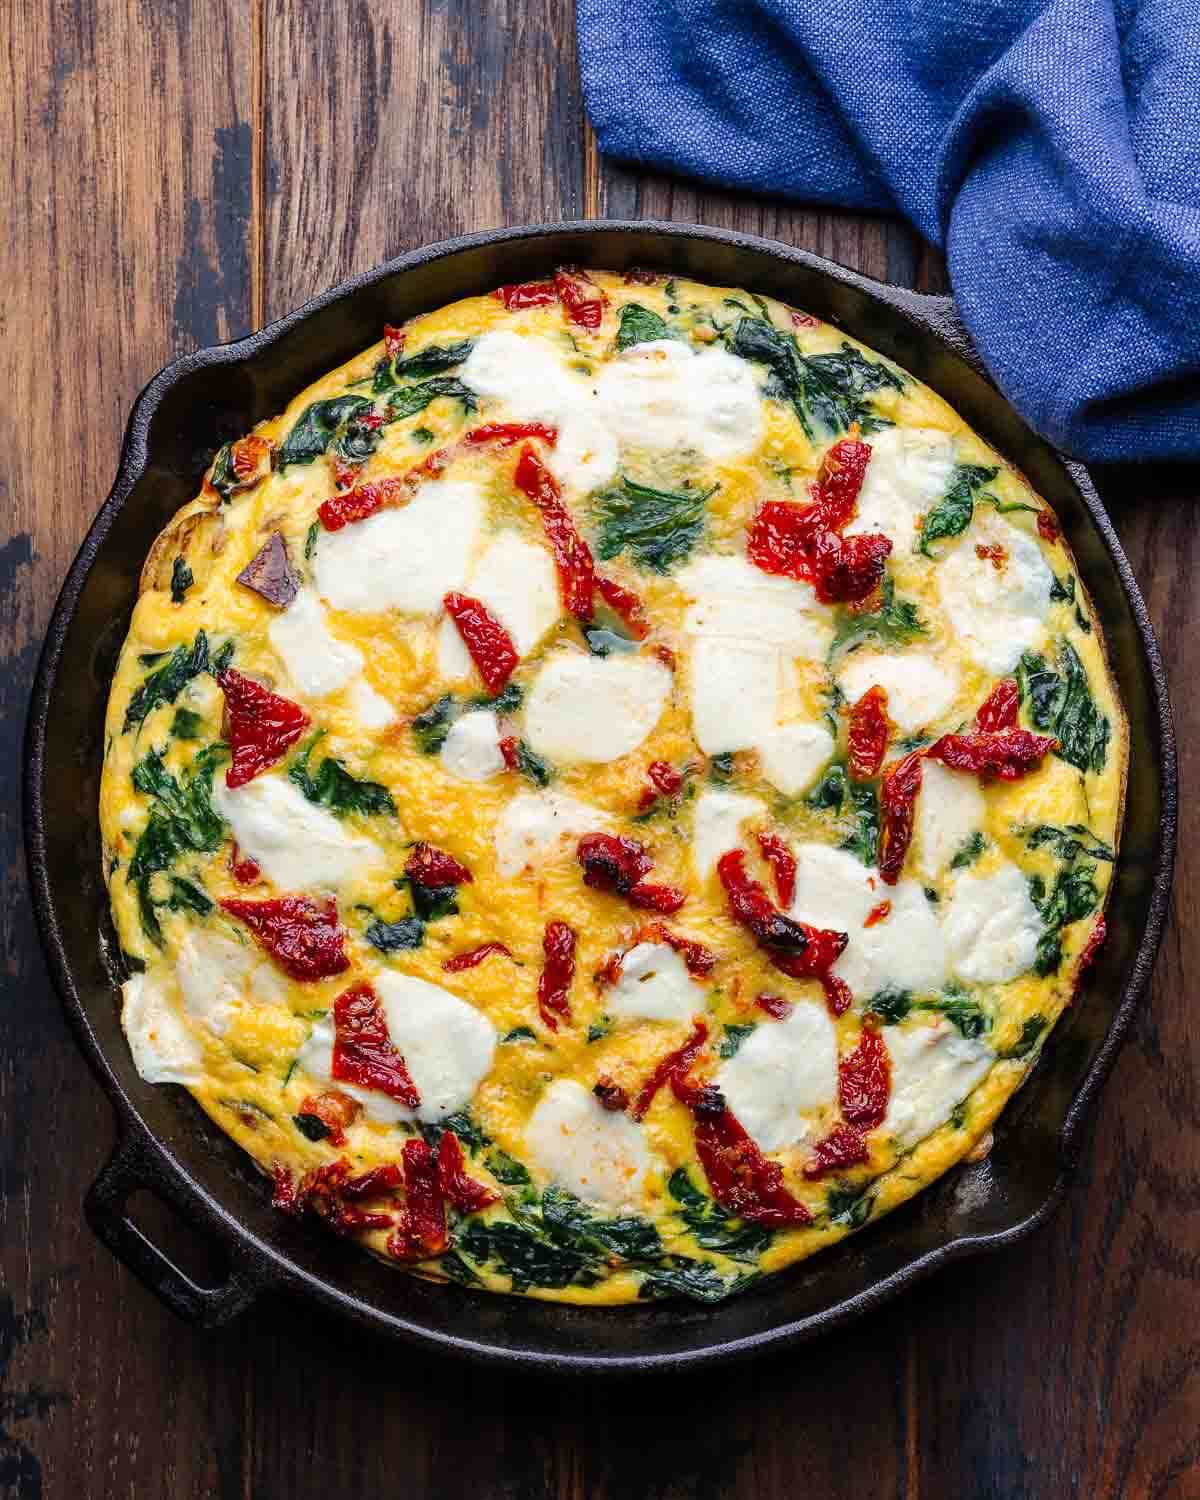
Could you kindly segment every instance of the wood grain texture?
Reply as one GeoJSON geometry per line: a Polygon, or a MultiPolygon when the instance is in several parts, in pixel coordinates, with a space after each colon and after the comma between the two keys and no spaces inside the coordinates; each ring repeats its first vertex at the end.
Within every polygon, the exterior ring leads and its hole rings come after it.
{"type": "MultiPolygon", "coordinates": [[[[151,1495],[288,1498],[397,1494],[418,1500],[788,1500],[793,1497],[1200,1500],[1200,1088],[1189,982],[1200,952],[1195,815],[1186,800],[1175,913],[1148,1008],[1104,1098],[1084,1169],[1062,1215],[1034,1242],[945,1274],[866,1324],[784,1357],[674,1382],[615,1386],[500,1377],[374,1342],[282,1299],[268,1299],[226,1333],[201,1336],[175,1322],[89,1235],[78,1208],[112,1135],[108,1109],[68,1037],[36,953],[11,795],[0,806],[8,900],[0,914],[5,996],[0,1060],[0,1497],[151,1495]]],[[[901,225],[682,184],[601,161],[582,117],[570,10],[552,0],[170,0],[10,0],[0,71],[0,169],[7,229],[0,241],[0,498],[0,685],[5,785],[20,766],[20,722],[40,639],[60,577],[106,490],[133,395],[169,356],[277,316],[337,279],[424,240],[505,222],[590,215],[690,219],[776,236],[889,280],[943,290],[942,262],[901,225]]],[[[1148,477],[1108,475],[1108,495],[1175,677],[1185,790],[1197,781],[1200,707],[1185,688],[1200,622],[1192,579],[1200,565],[1199,476],[1148,477]]],[[[139,1219],[174,1244],[182,1235],[166,1214],[139,1205],[139,1219]]]]}

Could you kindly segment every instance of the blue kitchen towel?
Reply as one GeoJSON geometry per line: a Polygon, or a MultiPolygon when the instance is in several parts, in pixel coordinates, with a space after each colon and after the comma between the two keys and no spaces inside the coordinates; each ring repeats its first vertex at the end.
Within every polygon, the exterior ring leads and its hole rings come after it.
{"type": "Polygon", "coordinates": [[[905,215],[926,238],[944,249],[960,313],[994,378],[1031,425],[1064,449],[1084,459],[1200,458],[1200,0],[577,0],[580,55],[587,106],[602,152],[744,190],[905,215]]]}

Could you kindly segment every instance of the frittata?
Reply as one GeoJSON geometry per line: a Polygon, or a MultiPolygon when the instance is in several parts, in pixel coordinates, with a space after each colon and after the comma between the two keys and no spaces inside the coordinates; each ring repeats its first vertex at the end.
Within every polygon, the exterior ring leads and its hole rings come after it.
{"type": "Polygon", "coordinates": [[[154,543],[110,694],[100,813],[113,916],[126,962],[122,1022],[142,1078],[182,1086],[270,1177],[278,1210],[313,1217],[399,1267],[489,1290],[611,1306],[675,1294],[715,1302],[871,1223],[989,1142],[993,1121],[1028,1072],[1100,942],[1119,831],[1129,736],[1095,612],[1047,504],[930,389],[838,329],[770,298],[651,273],[566,270],[413,318],[216,454],[200,491],[154,543]]]}

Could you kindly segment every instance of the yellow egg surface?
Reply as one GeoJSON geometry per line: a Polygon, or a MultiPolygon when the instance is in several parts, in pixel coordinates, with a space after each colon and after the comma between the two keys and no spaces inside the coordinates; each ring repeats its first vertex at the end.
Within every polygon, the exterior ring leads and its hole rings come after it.
{"type": "Polygon", "coordinates": [[[717,1301],[872,1222],[988,1141],[993,1121],[1030,1069],[1100,939],[1120,824],[1129,737],[1094,610],[1046,503],[931,390],[842,332],[768,298],[665,276],[589,271],[457,302],[396,329],[215,457],[202,489],[155,542],[111,690],[100,813],[112,910],[129,967],[121,1014],[136,1066],[147,1081],[183,1085],[273,1180],[279,1210],[318,1218],[399,1267],[493,1291],[612,1306],[665,1295],[717,1301]]]}

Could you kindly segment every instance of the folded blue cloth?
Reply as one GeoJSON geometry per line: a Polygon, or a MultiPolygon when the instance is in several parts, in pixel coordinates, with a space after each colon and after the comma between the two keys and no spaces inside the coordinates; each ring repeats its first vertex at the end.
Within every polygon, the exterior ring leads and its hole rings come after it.
{"type": "Polygon", "coordinates": [[[1200,458],[1200,11],[1197,0],[577,0],[580,55],[587,106],[602,152],[741,189],[905,215],[926,238],[944,249],[960,313],[992,375],[1029,423],[1062,448],[1084,459],[1200,458]]]}

